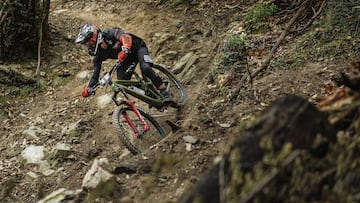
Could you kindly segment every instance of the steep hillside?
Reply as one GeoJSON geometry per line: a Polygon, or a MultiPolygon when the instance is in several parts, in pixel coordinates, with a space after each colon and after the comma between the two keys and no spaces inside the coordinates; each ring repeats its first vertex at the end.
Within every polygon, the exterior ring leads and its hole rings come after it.
{"type": "MultiPolygon", "coordinates": [[[[293,52],[303,49],[309,49],[308,36],[325,35],[332,30],[323,30],[322,24],[308,30],[316,33],[307,32],[306,24],[298,22],[311,22],[327,16],[305,15],[302,20],[297,21],[279,47],[273,63],[238,89],[244,74],[248,71],[254,73],[265,60],[280,37],[282,29],[297,10],[287,1],[271,1],[290,8],[289,10],[284,9],[267,22],[267,27],[258,27],[267,30],[247,34],[246,50],[232,50],[227,47],[232,36],[240,36],[249,28],[245,21],[252,22],[244,14],[250,9],[254,2],[250,1],[193,1],[175,6],[175,1],[151,1],[135,0],[130,2],[124,0],[110,1],[57,1],[52,1],[52,9],[50,18],[51,36],[51,47],[42,66],[42,88],[29,93],[28,97],[14,102],[4,99],[5,113],[1,119],[2,125],[0,147],[1,156],[0,163],[0,202],[35,202],[61,188],[71,192],[81,189],[83,178],[97,159],[105,158],[109,161],[103,167],[115,175],[119,188],[107,198],[121,202],[176,202],[201,176],[223,152],[231,141],[237,137],[247,121],[274,101],[278,97],[290,94],[297,94],[316,104],[329,94],[326,87],[337,89],[336,79],[348,64],[346,60],[356,60],[357,48],[349,47],[349,49],[331,52],[331,45],[324,53],[320,48],[313,46],[318,51],[306,52],[293,52]],[[103,29],[108,27],[119,26],[145,39],[155,62],[166,66],[170,70],[182,63],[187,67],[176,76],[184,85],[189,96],[185,106],[180,113],[169,109],[164,112],[149,110],[169,132],[169,127],[165,121],[170,120],[181,127],[179,131],[172,133],[159,144],[158,148],[150,150],[143,156],[132,156],[123,146],[112,129],[112,115],[115,106],[102,98],[111,93],[109,89],[100,89],[95,96],[85,99],[79,94],[87,83],[91,68],[91,60],[85,48],[73,43],[80,26],[86,22],[91,22],[103,29]],[[22,158],[23,150],[32,145],[44,147],[45,155],[42,162],[29,164],[22,158]],[[240,53],[235,62],[222,53],[240,53]],[[323,57],[320,53],[329,54],[323,57]],[[236,97],[231,94],[237,91],[236,97]]],[[[360,41],[356,32],[349,32],[348,43],[357,45],[360,41]]],[[[325,7],[320,3],[312,5],[320,12],[325,7]]],[[[105,69],[110,67],[114,60],[105,64],[105,69]]],[[[3,90],[3,94],[9,94],[8,90],[3,90]]],[[[138,105],[145,105],[139,101],[138,105]]]]}

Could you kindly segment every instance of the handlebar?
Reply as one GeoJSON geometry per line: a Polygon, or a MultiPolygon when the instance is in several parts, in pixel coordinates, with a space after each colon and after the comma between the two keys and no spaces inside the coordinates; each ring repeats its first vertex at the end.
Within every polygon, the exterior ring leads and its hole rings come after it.
{"type": "Polygon", "coordinates": [[[91,88],[88,90],[88,94],[91,95],[95,95],[96,89],[98,87],[93,87],[95,88],[91,88]]]}
{"type": "MultiPolygon", "coordinates": [[[[88,90],[88,94],[91,95],[95,95],[95,93],[98,87],[100,86],[104,86],[108,84],[111,84],[111,73],[107,72],[104,73],[104,74],[96,84],[88,90]]],[[[113,68],[112,70],[109,72],[112,72],[113,68]]]]}
{"type": "MultiPolygon", "coordinates": [[[[95,95],[95,93],[98,87],[100,86],[104,86],[112,83],[111,78],[112,73],[117,70],[117,68],[120,66],[117,64],[115,64],[110,70],[109,72],[105,72],[98,82],[91,88],[90,87],[89,92],[88,90],[89,95],[95,95]]],[[[130,67],[126,70],[126,73],[134,72],[136,65],[136,63],[131,64],[133,65],[128,66],[130,67]]]]}

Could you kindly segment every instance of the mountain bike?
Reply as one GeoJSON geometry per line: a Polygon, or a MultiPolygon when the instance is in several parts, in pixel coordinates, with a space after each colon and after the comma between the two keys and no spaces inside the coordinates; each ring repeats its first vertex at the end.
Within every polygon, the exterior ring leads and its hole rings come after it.
{"type": "Polygon", "coordinates": [[[184,89],[178,80],[168,71],[160,65],[152,64],[153,69],[162,79],[167,89],[172,94],[173,99],[169,101],[163,99],[163,97],[149,79],[138,74],[135,70],[137,64],[133,63],[126,71],[127,73],[131,73],[133,76],[131,80],[114,80],[110,77],[117,67],[114,65],[109,72],[106,71],[95,86],[89,91],[89,94],[95,94],[96,90],[101,86],[110,85],[114,93],[112,99],[117,107],[113,115],[114,122],[113,123],[116,131],[119,136],[121,141],[130,152],[135,155],[155,146],[160,140],[166,136],[166,133],[159,122],[141,108],[136,106],[134,101],[130,100],[129,94],[130,95],[146,103],[162,112],[165,108],[170,107],[179,109],[183,106],[186,99],[186,94],[184,89]],[[123,95],[123,99],[117,95],[121,92],[123,95]]]}

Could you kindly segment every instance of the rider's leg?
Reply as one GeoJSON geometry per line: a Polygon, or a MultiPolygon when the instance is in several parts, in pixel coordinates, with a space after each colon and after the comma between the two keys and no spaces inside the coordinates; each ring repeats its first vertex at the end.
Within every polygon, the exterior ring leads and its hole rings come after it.
{"type": "Polygon", "coordinates": [[[166,100],[170,100],[172,99],[172,95],[168,92],[160,76],[155,73],[152,69],[150,63],[151,65],[152,61],[149,55],[148,49],[147,49],[146,45],[143,45],[138,51],[138,56],[140,68],[144,76],[148,77],[157,88],[166,100]]]}
{"type": "Polygon", "coordinates": [[[121,66],[121,67],[118,68],[116,72],[117,76],[117,79],[120,80],[130,80],[132,75],[132,73],[126,73],[126,71],[132,63],[130,62],[132,61],[126,60],[125,61],[121,66]]]}

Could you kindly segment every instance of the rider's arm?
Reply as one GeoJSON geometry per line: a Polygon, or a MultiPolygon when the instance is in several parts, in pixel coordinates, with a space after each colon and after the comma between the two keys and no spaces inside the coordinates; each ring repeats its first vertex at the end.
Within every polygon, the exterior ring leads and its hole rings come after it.
{"type": "Polygon", "coordinates": [[[131,35],[127,33],[124,32],[121,28],[117,27],[113,28],[104,30],[103,35],[104,33],[105,38],[109,40],[110,46],[112,46],[113,49],[117,50],[121,48],[121,51],[118,52],[117,57],[120,62],[124,62],[127,56],[131,51],[131,50],[133,43],[133,39],[131,35]]]}
{"type": "Polygon", "coordinates": [[[93,73],[88,84],[88,87],[94,87],[94,85],[98,82],[100,74],[101,66],[102,62],[97,59],[97,57],[94,57],[93,62],[93,73]]]}
{"type": "Polygon", "coordinates": [[[82,95],[83,97],[87,97],[94,93],[95,92],[91,93],[91,91],[98,82],[101,66],[101,62],[96,64],[94,59],[93,66],[94,64],[93,73],[86,88],[82,91],[82,95]]]}
{"type": "Polygon", "coordinates": [[[124,62],[128,54],[129,53],[130,53],[132,45],[132,39],[131,35],[125,33],[121,35],[119,40],[122,46],[121,47],[122,50],[118,53],[118,59],[120,62],[124,62]]]}

